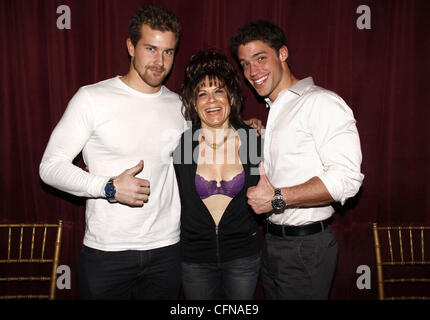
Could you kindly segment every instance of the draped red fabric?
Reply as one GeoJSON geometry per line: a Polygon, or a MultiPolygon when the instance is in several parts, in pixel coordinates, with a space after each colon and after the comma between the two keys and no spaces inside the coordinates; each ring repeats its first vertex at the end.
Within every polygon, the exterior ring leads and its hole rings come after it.
{"type": "MultiPolygon", "coordinates": [[[[280,0],[192,0],[188,1],[94,0],[1,0],[0,5],[0,96],[1,114],[0,139],[3,151],[0,162],[0,222],[51,222],[62,218],[65,223],[60,264],[70,265],[72,272],[72,290],[58,290],[58,299],[73,299],[76,294],[75,275],[74,271],[85,228],[85,200],[60,192],[42,183],[38,174],[39,163],[51,132],[63,113],[70,99],[79,87],[128,72],[129,63],[125,45],[129,20],[138,7],[153,3],[164,5],[176,13],[183,26],[183,35],[173,70],[167,82],[169,88],[176,91],[180,88],[185,62],[198,50],[210,47],[223,51],[231,58],[228,48],[230,38],[240,26],[254,19],[267,19],[281,26],[286,34],[293,73],[299,78],[313,76],[316,83],[338,93],[352,109],[355,115],[362,143],[364,183],[358,195],[336,210],[334,226],[340,248],[337,269],[331,295],[332,299],[377,299],[376,271],[370,222],[408,224],[430,224],[430,165],[429,101],[426,78],[430,70],[429,12],[430,2],[414,0],[381,1],[359,0],[294,1],[280,0]],[[372,289],[357,289],[357,267],[368,264],[372,271],[372,289]],[[62,15],[56,9],[63,4],[70,8],[71,29],[57,29],[57,19],[62,15]],[[370,29],[359,29],[356,22],[363,13],[356,13],[359,5],[367,5],[371,12],[370,29]]],[[[247,84],[243,84],[247,100],[243,115],[245,119],[255,117],[266,120],[268,111],[247,84]]],[[[260,288],[255,298],[262,299],[260,288]]]]}

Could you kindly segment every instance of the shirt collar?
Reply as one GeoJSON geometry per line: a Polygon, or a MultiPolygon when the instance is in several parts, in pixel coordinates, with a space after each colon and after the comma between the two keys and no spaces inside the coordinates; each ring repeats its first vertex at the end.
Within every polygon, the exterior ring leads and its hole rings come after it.
{"type": "Polygon", "coordinates": [[[266,106],[266,108],[268,108],[283,95],[289,91],[290,91],[300,96],[304,93],[309,86],[314,85],[314,82],[312,77],[307,77],[299,81],[290,87],[281,91],[275,101],[273,103],[269,98],[265,98],[266,106]]]}

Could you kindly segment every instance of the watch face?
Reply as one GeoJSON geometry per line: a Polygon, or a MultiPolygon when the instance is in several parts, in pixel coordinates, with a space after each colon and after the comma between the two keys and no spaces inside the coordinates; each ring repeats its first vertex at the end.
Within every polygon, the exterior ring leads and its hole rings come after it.
{"type": "Polygon", "coordinates": [[[280,197],[275,197],[272,201],[272,207],[276,210],[281,210],[285,208],[285,204],[286,205],[284,200],[280,197]]]}
{"type": "Polygon", "coordinates": [[[110,183],[108,183],[105,187],[105,191],[106,197],[112,197],[115,193],[115,187],[110,183]]]}

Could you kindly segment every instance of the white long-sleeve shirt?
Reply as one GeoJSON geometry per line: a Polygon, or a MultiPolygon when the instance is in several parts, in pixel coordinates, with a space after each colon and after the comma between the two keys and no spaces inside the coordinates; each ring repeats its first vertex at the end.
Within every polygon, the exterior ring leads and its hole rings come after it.
{"type": "MultiPolygon", "coordinates": [[[[362,157],[359,137],[352,111],[338,95],[330,91],[314,85],[313,79],[309,77],[280,92],[277,98],[273,103],[267,98],[266,101],[270,107],[265,134],[264,151],[264,163],[267,176],[273,185],[278,188],[295,186],[303,183],[315,176],[320,178],[334,200],[342,204],[357,193],[362,183],[364,176],[360,171],[362,157]]],[[[289,208],[280,214],[273,214],[269,218],[272,223],[287,225],[303,225],[329,218],[334,211],[331,205],[318,207],[304,208],[289,208]]]]}
{"type": "Polygon", "coordinates": [[[117,77],[80,88],[71,100],[64,114],[52,133],[40,165],[40,176],[44,182],[66,192],[83,197],[88,197],[86,204],[86,228],[84,242],[86,246],[106,251],[135,250],[148,250],[173,244],[179,241],[180,201],[171,155],[184,129],[184,121],[181,111],[181,103],[178,95],[163,86],[156,94],[144,94],[129,87],[117,77]],[[111,204],[105,198],[104,188],[109,178],[120,174],[125,170],[138,164],[140,160],[144,160],[144,170],[135,177],[149,179],[151,192],[147,203],[142,207],[131,207],[119,203],[111,204]],[[89,169],[89,173],[74,165],[72,161],[81,151],[85,162],[89,169]]]}

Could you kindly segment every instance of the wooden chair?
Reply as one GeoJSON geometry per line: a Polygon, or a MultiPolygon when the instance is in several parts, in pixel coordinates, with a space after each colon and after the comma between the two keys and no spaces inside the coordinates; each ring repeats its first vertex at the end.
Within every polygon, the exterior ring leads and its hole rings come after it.
{"type": "Polygon", "coordinates": [[[1,299],[55,299],[57,273],[57,269],[59,262],[63,221],[59,220],[57,224],[0,224],[0,246],[0,284],[8,289],[0,289],[0,294],[3,294],[8,291],[8,295],[0,295],[1,299]]]}
{"type": "Polygon", "coordinates": [[[425,254],[425,244],[429,245],[430,235],[430,226],[378,226],[377,223],[373,223],[373,234],[377,268],[378,290],[379,300],[415,300],[419,299],[430,300],[430,262],[425,254]],[[389,290],[390,296],[386,295],[389,290]],[[400,291],[402,294],[395,294],[400,291]]]}

